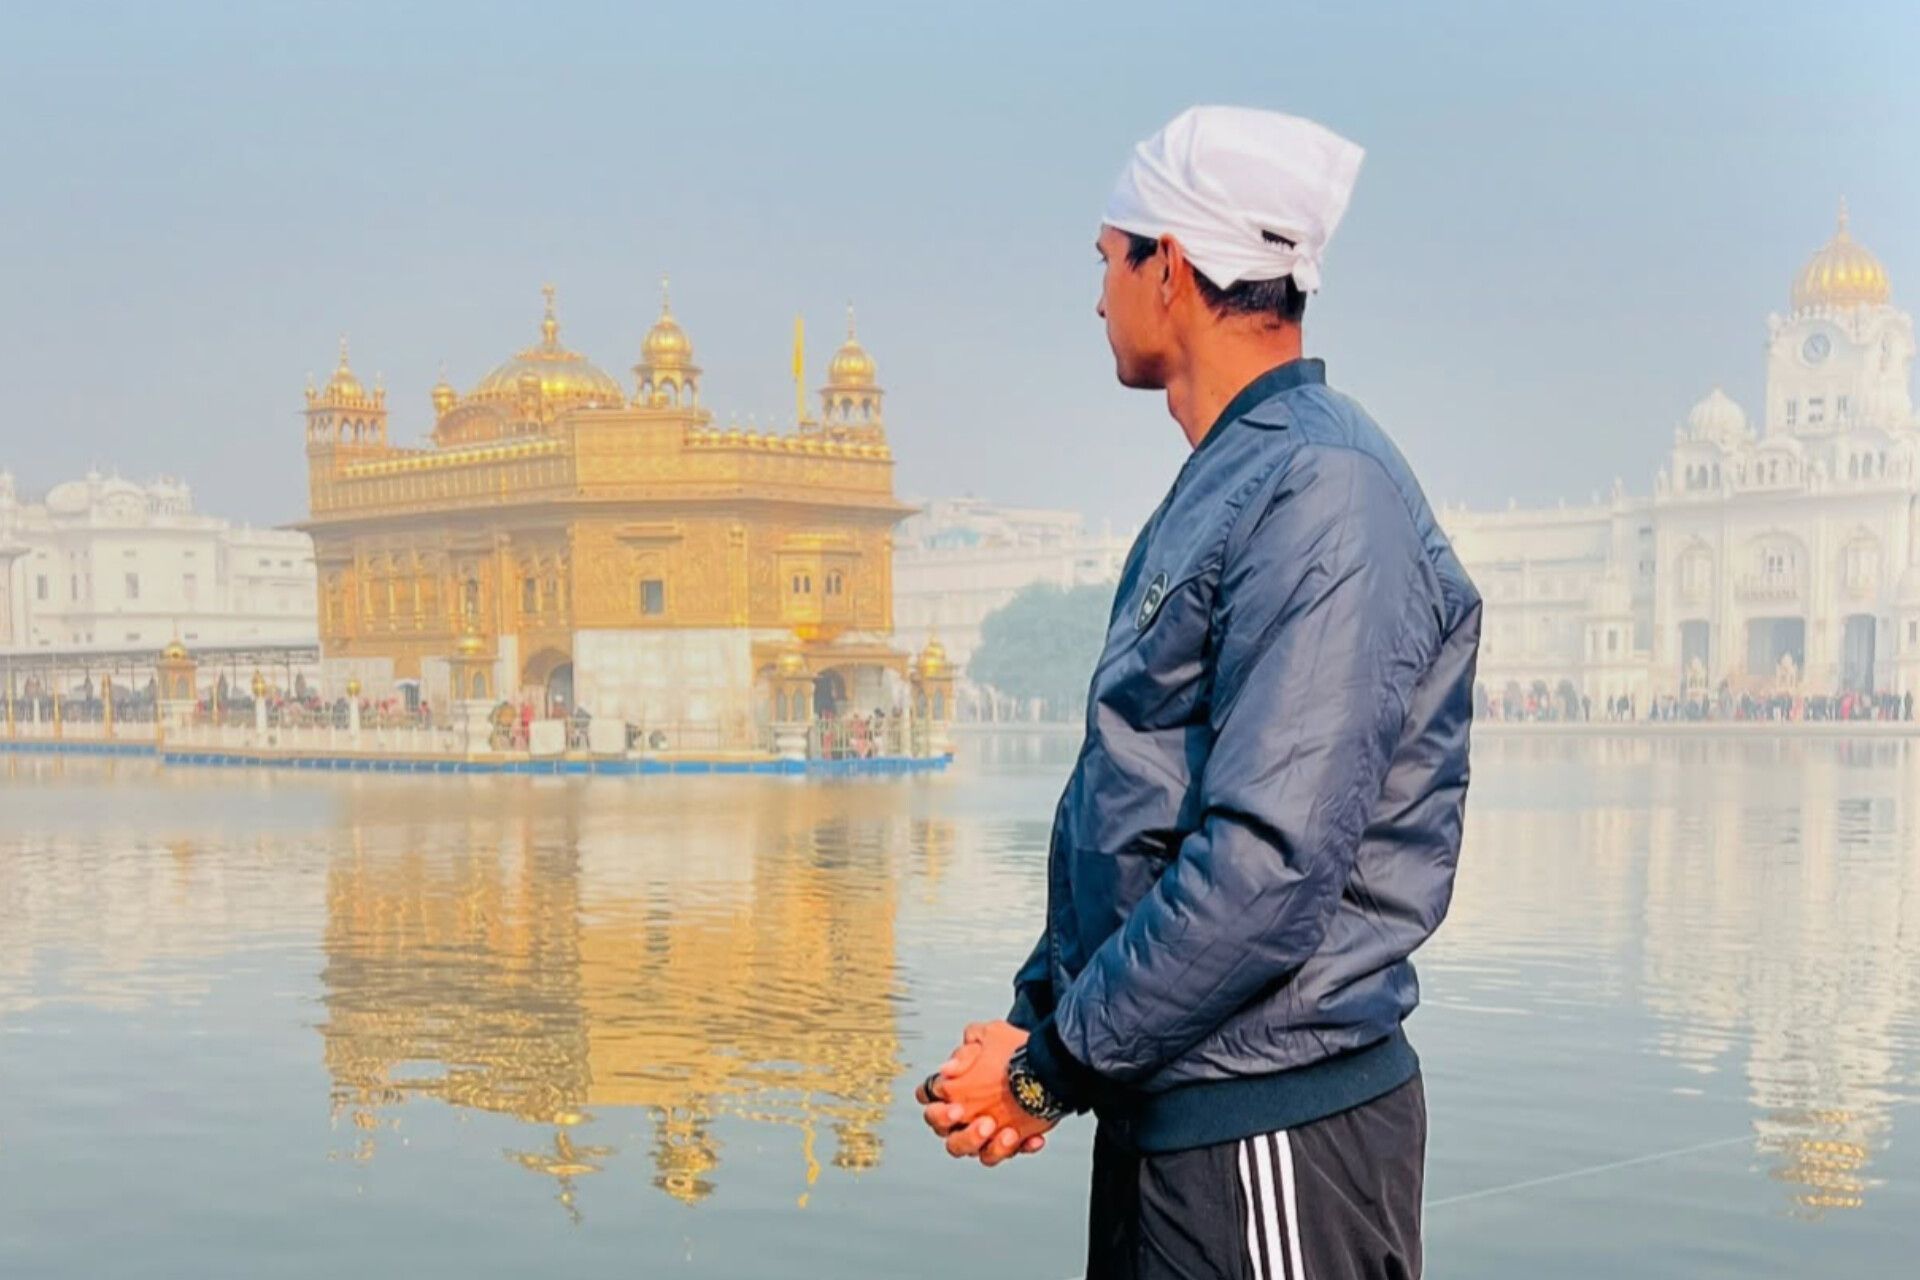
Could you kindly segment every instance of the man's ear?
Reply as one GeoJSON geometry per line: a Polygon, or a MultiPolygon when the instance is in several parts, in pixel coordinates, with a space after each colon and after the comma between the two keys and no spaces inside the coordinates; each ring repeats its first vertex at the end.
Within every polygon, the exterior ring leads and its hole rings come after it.
{"type": "Polygon", "coordinates": [[[1161,290],[1163,306],[1171,307],[1176,290],[1175,283],[1182,268],[1188,265],[1182,248],[1176,239],[1163,234],[1159,239],[1159,258],[1162,263],[1163,272],[1161,290]]]}

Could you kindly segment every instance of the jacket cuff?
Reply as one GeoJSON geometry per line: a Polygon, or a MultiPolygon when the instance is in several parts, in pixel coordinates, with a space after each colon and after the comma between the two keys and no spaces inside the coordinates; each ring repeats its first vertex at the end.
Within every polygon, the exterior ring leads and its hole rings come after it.
{"type": "Polygon", "coordinates": [[[1052,1016],[1048,1016],[1034,1028],[1026,1045],[1027,1061],[1035,1076],[1062,1106],[1071,1112],[1079,1113],[1090,1109],[1106,1089],[1105,1083],[1095,1071],[1073,1057],[1062,1041],[1052,1016]]]}

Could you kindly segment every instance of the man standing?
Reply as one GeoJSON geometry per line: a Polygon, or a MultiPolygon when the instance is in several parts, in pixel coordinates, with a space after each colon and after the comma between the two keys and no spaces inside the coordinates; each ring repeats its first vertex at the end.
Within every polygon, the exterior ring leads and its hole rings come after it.
{"type": "Polygon", "coordinates": [[[1448,906],[1461,835],[1480,603],[1403,459],[1363,409],[1327,386],[1323,363],[1302,358],[1301,317],[1360,166],[1362,150],[1313,122],[1263,111],[1198,107],[1137,148],[1109,202],[1097,243],[1105,273],[1099,308],[1124,386],[1160,390],[1193,450],[1128,557],[1090,692],[1086,741],[1052,824],[1046,921],[1004,1021],[969,1027],[951,1059],[920,1088],[927,1121],[953,1153],[992,1164],[1038,1148],[1065,1115],[1096,1113],[1088,1280],[1417,1278],[1426,1115],[1418,1060],[1400,1026],[1418,1002],[1410,954],[1435,931],[1448,906]]]}

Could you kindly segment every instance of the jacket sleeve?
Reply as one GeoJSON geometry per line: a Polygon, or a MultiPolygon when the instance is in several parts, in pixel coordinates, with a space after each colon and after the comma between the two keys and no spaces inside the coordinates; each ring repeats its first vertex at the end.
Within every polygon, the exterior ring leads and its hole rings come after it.
{"type": "Polygon", "coordinates": [[[1031,1031],[1053,1011],[1054,1003],[1048,953],[1048,940],[1044,927],[1039,941],[1013,978],[1014,1001],[1006,1020],[1020,1029],[1031,1031]]]}
{"type": "Polygon", "coordinates": [[[1213,739],[1200,781],[1201,820],[1146,896],[1058,998],[1054,1016],[1037,1026],[1030,1055],[1041,1078],[1087,1106],[1089,1084],[1136,1082],[1192,1047],[1262,993],[1284,982],[1317,951],[1350,873],[1368,815],[1379,796],[1415,684],[1432,661],[1441,633],[1438,586],[1405,498],[1376,460],[1348,449],[1303,444],[1284,464],[1260,509],[1243,515],[1229,541],[1216,604],[1216,661],[1210,718],[1213,739]]]}

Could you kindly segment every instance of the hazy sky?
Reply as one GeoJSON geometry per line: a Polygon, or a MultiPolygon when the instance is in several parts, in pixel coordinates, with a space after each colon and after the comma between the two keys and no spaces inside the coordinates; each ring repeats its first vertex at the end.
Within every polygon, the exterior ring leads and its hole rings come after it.
{"type": "Polygon", "coordinates": [[[1685,409],[1716,382],[1752,408],[1760,385],[1762,326],[1848,196],[1856,234],[1888,263],[1899,303],[1920,306],[1920,4],[1882,3],[1026,4],[227,4],[0,3],[0,462],[35,492],[95,465],[134,477],[182,474],[206,509],[268,523],[304,514],[300,395],[307,373],[325,376],[344,330],[362,375],[384,372],[397,440],[423,436],[439,365],[462,390],[537,334],[542,283],[559,286],[563,339],[627,382],[665,271],[706,375],[705,399],[721,415],[791,416],[790,337],[795,312],[806,314],[815,384],[852,298],[881,373],[903,494],[974,493],[1134,521],[1160,496],[1183,447],[1157,396],[1118,389],[1094,310],[1097,212],[1130,144],[1182,107],[1202,100],[1270,106],[1320,118],[1370,150],[1308,321],[1308,345],[1401,441],[1437,501],[1577,500],[1617,475],[1644,491],[1685,409]]]}

